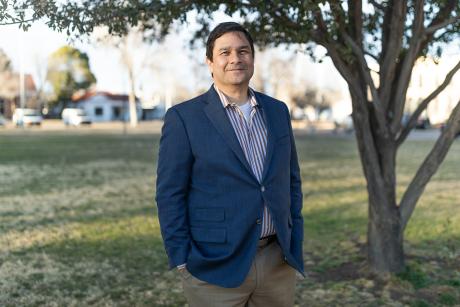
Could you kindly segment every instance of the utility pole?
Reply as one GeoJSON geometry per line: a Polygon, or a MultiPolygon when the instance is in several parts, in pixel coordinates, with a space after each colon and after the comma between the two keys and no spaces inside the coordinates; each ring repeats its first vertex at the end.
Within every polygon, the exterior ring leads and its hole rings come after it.
{"type": "Polygon", "coordinates": [[[26,99],[25,90],[26,92],[25,86],[24,65],[24,34],[22,30],[20,33],[20,65],[19,84],[20,108],[25,108],[25,97],[26,99]]]}

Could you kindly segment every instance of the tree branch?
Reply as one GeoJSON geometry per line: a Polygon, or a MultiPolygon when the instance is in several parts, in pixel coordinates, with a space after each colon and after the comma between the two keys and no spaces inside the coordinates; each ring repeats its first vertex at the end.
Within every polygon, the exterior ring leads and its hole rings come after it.
{"type": "Polygon", "coordinates": [[[425,34],[429,35],[433,34],[438,30],[445,27],[458,21],[460,21],[460,16],[456,16],[456,17],[451,18],[437,24],[429,26],[429,27],[424,30],[425,34]]]}
{"type": "Polygon", "coordinates": [[[389,12],[386,13],[386,21],[389,23],[381,25],[385,31],[385,36],[382,42],[382,51],[380,61],[379,59],[380,69],[379,79],[380,81],[379,92],[383,107],[386,111],[390,102],[392,88],[399,56],[401,52],[401,48],[403,41],[403,37],[407,8],[407,1],[394,1],[388,8],[389,12]]]}
{"type": "Polygon", "coordinates": [[[405,104],[407,90],[410,80],[414,64],[420,52],[423,38],[423,23],[424,21],[423,0],[415,0],[415,15],[412,27],[412,36],[410,42],[408,51],[403,61],[398,82],[396,86],[395,96],[393,98],[393,116],[391,124],[391,132],[395,135],[400,128],[402,116],[405,104]]]}
{"type": "Polygon", "coordinates": [[[388,130],[386,126],[386,122],[384,110],[383,110],[377,90],[371,75],[370,70],[368,66],[361,48],[360,48],[346,32],[341,32],[344,38],[347,43],[352,49],[356,56],[360,64],[360,67],[365,78],[366,82],[370,89],[373,102],[376,112],[377,119],[378,121],[379,127],[384,133],[384,135],[388,135],[388,130]]]}
{"type": "Polygon", "coordinates": [[[386,10],[385,9],[385,7],[381,4],[374,0],[369,0],[367,1],[375,7],[382,11],[386,10]]]}
{"type": "Polygon", "coordinates": [[[418,119],[423,111],[427,108],[428,104],[442,92],[449,84],[456,73],[460,68],[460,60],[455,66],[455,67],[450,70],[442,84],[437,88],[419,104],[406,125],[403,129],[397,140],[397,146],[401,145],[405,140],[409,134],[411,130],[415,127],[418,119]]]}
{"type": "Polygon", "coordinates": [[[378,63],[379,60],[377,56],[368,51],[364,51],[364,54],[369,56],[378,63]]]}
{"type": "MultiPolygon", "coordinates": [[[[440,9],[437,15],[433,18],[431,22],[427,27],[429,30],[429,28],[433,28],[433,29],[439,25],[444,23],[447,20],[451,18],[448,18],[454,10],[456,8],[454,7],[458,5],[458,0],[447,0],[445,6],[440,9]]],[[[433,31],[431,34],[434,33],[433,31]]]]}
{"type": "Polygon", "coordinates": [[[341,1],[333,0],[334,1],[329,1],[329,6],[330,4],[331,11],[334,17],[334,20],[337,24],[337,28],[341,29],[345,29],[346,28],[345,17],[345,13],[341,5],[341,1]]]}
{"type": "Polygon", "coordinates": [[[24,20],[12,21],[13,22],[0,23],[0,26],[13,25],[18,24],[22,24],[36,21],[39,19],[35,18],[31,18],[31,19],[24,20]]]}
{"type": "MultiPolygon", "coordinates": [[[[337,48],[338,45],[340,48],[340,43],[336,42],[331,42],[327,28],[326,24],[322,16],[320,8],[316,5],[312,10],[315,16],[316,26],[319,28],[314,32],[312,33],[312,37],[315,42],[322,46],[327,50],[328,54],[342,77],[346,80],[349,85],[351,92],[355,93],[355,95],[359,96],[361,91],[359,83],[360,83],[353,74],[352,70],[349,66],[343,59],[337,48]]],[[[365,100],[357,100],[362,102],[365,100]]],[[[366,107],[365,105],[362,106],[366,107]]]]}
{"type": "Polygon", "coordinates": [[[428,182],[435,173],[444,159],[458,132],[460,129],[460,101],[459,101],[450,116],[446,127],[438,139],[430,152],[418,170],[415,176],[409,185],[404,194],[400,204],[401,220],[402,230],[404,230],[414,210],[418,200],[423,192],[428,182]]]}
{"type": "Polygon", "coordinates": [[[363,43],[363,29],[362,6],[362,0],[348,0],[348,23],[350,28],[349,33],[351,33],[351,37],[355,40],[358,46],[362,47],[363,43]]]}

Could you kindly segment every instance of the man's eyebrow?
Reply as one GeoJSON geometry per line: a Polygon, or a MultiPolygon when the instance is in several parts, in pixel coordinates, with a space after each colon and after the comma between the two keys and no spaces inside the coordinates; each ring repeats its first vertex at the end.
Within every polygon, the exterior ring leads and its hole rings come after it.
{"type": "MultiPolygon", "coordinates": [[[[239,46],[234,49],[237,49],[239,50],[244,49],[250,49],[250,46],[248,45],[241,45],[243,46],[239,46]]],[[[220,48],[219,47],[219,51],[223,51],[228,50],[233,48],[229,46],[225,46],[220,48]]]]}

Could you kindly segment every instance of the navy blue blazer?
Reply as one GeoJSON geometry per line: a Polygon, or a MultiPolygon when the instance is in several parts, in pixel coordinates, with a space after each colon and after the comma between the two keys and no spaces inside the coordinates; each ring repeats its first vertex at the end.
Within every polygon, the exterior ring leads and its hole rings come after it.
{"type": "Polygon", "coordinates": [[[160,145],[158,162],[156,199],[162,236],[171,268],[184,263],[191,274],[201,280],[224,287],[237,287],[243,282],[249,271],[257,250],[257,245],[261,232],[261,221],[264,203],[268,206],[275,226],[278,241],[288,264],[303,274],[303,258],[302,253],[303,229],[301,181],[296,151],[288,109],[284,103],[261,93],[255,93],[267,126],[268,140],[262,182],[258,182],[245,157],[236,135],[215,89],[212,85],[208,92],[193,99],[170,108],[165,116],[160,145]]]}

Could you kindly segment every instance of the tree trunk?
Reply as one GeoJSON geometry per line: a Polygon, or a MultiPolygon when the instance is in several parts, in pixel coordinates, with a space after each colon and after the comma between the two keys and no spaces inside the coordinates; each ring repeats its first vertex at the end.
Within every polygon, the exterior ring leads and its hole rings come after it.
{"type": "Polygon", "coordinates": [[[134,92],[130,91],[129,96],[129,108],[130,126],[132,127],[136,127],[138,123],[137,113],[136,100],[134,92]]]}
{"type": "Polygon", "coordinates": [[[135,85],[134,73],[132,67],[129,67],[128,70],[129,83],[130,87],[129,96],[129,110],[130,126],[132,127],[136,127],[138,123],[137,108],[136,104],[135,85]]]}
{"type": "MultiPolygon", "coordinates": [[[[376,157],[372,157],[378,162],[378,167],[373,167],[368,164],[364,166],[366,174],[368,195],[368,231],[367,235],[368,243],[368,261],[371,271],[378,273],[386,273],[384,272],[398,273],[404,270],[403,229],[401,222],[401,217],[399,208],[396,203],[396,164],[395,166],[396,149],[394,141],[388,139],[384,140],[378,135],[374,135],[375,153],[376,157]]],[[[362,154],[370,154],[370,152],[366,152],[362,154]]],[[[371,159],[365,159],[362,161],[367,161],[371,159]]]]}
{"type": "Polygon", "coordinates": [[[373,272],[380,273],[385,272],[398,273],[404,271],[405,262],[403,246],[403,233],[401,225],[400,213],[397,207],[386,205],[387,201],[369,192],[369,204],[368,237],[368,260],[370,268],[373,272]]]}
{"type": "Polygon", "coordinates": [[[397,273],[403,271],[405,262],[403,247],[403,230],[399,208],[396,202],[396,153],[397,147],[393,137],[372,124],[376,121],[374,111],[364,97],[364,93],[355,95],[352,91],[353,117],[359,151],[364,174],[367,182],[368,202],[368,230],[367,234],[368,260],[370,270],[376,273],[397,273]]]}

